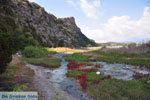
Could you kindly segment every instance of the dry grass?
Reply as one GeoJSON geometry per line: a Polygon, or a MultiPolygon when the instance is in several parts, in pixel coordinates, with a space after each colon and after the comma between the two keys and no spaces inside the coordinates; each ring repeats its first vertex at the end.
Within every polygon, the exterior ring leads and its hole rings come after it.
{"type": "Polygon", "coordinates": [[[80,53],[94,51],[92,50],[77,49],[74,49],[62,47],[59,47],[55,48],[47,48],[48,51],[51,52],[64,53],[80,53]]]}

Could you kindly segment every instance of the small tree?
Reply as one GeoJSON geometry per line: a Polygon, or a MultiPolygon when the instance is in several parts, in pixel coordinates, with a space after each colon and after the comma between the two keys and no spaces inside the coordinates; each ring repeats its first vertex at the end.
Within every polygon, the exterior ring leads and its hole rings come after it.
{"type": "Polygon", "coordinates": [[[0,73],[4,72],[6,68],[7,64],[8,63],[10,62],[12,58],[12,54],[16,53],[19,49],[20,50],[24,49],[25,46],[31,45],[35,45],[37,44],[36,40],[32,39],[34,38],[30,36],[25,36],[25,35],[21,29],[13,29],[12,26],[7,25],[9,24],[0,23],[0,73]]]}
{"type": "Polygon", "coordinates": [[[7,28],[3,25],[1,25],[0,28],[0,73],[4,72],[6,68],[7,62],[8,64],[11,60],[12,58],[11,54],[12,56],[12,44],[13,46],[12,42],[13,43],[11,34],[12,33],[8,32],[7,28]]]}

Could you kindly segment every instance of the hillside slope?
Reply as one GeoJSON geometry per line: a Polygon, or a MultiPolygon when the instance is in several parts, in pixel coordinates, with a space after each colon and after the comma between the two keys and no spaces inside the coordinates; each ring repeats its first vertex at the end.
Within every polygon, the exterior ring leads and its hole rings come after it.
{"type": "Polygon", "coordinates": [[[70,47],[76,47],[87,46],[88,44],[95,45],[95,43],[89,39],[81,32],[80,28],[76,25],[75,20],[73,17],[63,18],[58,18],[53,15],[48,13],[41,7],[37,4],[26,0],[0,0],[0,21],[3,21],[8,24],[8,23],[14,26],[16,26],[22,28],[25,34],[29,34],[29,35],[33,36],[33,38],[37,40],[39,44],[43,45],[41,46],[56,47],[63,47],[61,46],[70,47]]]}

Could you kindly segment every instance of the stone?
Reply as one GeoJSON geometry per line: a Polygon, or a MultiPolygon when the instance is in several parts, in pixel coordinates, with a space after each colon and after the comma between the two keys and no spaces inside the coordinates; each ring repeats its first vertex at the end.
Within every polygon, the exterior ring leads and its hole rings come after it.
{"type": "Polygon", "coordinates": [[[99,70],[98,72],[96,72],[97,75],[101,75],[100,74],[99,70]]]}

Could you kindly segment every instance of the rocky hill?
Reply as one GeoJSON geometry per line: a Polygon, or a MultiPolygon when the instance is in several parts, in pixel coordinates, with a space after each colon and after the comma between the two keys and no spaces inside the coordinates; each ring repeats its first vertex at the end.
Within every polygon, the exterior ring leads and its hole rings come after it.
{"type": "Polygon", "coordinates": [[[18,27],[22,29],[24,33],[29,35],[33,36],[34,39],[38,41],[38,43],[44,46],[53,47],[63,47],[61,46],[70,47],[76,47],[87,46],[88,44],[95,45],[95,43],[89,39],[81,32],[80,28],[76,25],[75,20],[73,17],[63,18],[58,18],[53,15],[48,13],[41,7],[37,4],[26,0],[0,0],[0,21],[2,21],[8,24],[12,25],[12,27],[18,27]]]}

